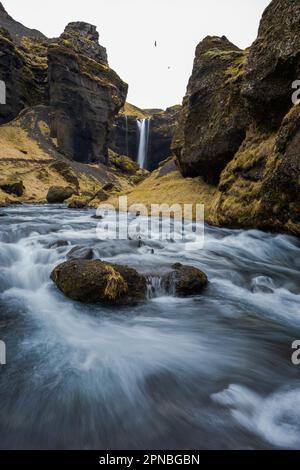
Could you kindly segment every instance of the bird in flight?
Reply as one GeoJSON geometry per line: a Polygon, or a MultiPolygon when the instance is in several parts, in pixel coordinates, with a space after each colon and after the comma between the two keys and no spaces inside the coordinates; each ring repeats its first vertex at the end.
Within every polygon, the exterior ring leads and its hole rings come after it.
{"type": "Polygon", "coordinates": [[[156,48],[157,46],[157,42],[156,40],[154,44],[155,46],[156,48]]]}

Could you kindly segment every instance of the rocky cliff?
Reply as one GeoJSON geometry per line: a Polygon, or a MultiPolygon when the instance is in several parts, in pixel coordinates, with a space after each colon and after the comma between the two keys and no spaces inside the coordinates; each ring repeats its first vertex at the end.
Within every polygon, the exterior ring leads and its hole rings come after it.
{"type": "Polygon", "coordinates": [[[299,105],[294,106],[292,100],[292,83],[300,77],[300,1],[284,0],[273,0],[263,15],[257,39],[249,50],[241,51],[224,38],[208,37],[197,46],[193,71],[187,90],[179,125],[173,141],[173,147],[183,176],[200,176],[219,190],[214,212],[209,217],[214,223],[239,227],[254,227],[300,234],[300,197],[299,193],[300,163],[300,140],[299,105]]]}
{"type": "Polygon", "coordinates": [[[33,29],[28,28],[24,26],[20,23],[13,19],[7,12],[4,7],[0,1],[0,26],[7,30],[10,36],[15,43],[19,44],[22,40],[23,37],[29,38],[34,40],[38,40],[42,42],[46,41],[48,39],[40,31],[33,29]]]}
{"type": "Polygon", "coordinates": [[[56,139],[59,151],[68,158],[85,163],[98,162],[107,163],[109,135],[116,116],[125,103],[128,87],[108,65],[106,50],[99,43],[99,36],[95,26],[82,22],[70,23],[60,38],[49,40],[39,32],[25,27],[11,18],[0,3],[0,79],[6,83],[7,93],[7,104],[0,107],[0,125],[15,119],[24,108],[40,105],[50,106],[51,124],[51,136],[56,139]]]}
{"type": "Polygon", "coordinates": [[[28,37],[20,38],[17,45],[8,31],[2,27],[1,16],[0,17],[0,79],[6,83],[6,104],[0,106],[0,124],[8,122],[15,118],[22,109],[39,104],[47,104],[48,100],[47,43],[28,37]]]}
{"type": "Polygon", "coordinates": [[[89,163],[98,162],[107,163],[109,134],[114,122],[115,117],[124,105],[127,94],[127,86],[108,65],[106,51],[98,42],[99,36],[94,26],[82,22],[69,24],[57,42],[51,43],[48,49],[50,104],[53,110],[51,125],[52,136],[57,139],[58,147],[63,154],[77,161],[89,163]]]}

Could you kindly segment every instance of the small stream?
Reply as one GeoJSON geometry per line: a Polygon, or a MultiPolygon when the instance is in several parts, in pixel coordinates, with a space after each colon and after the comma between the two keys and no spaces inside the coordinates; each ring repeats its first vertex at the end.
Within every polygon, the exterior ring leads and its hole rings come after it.
{"type": "Polygon", "coordinates": [[[2,209],[6,215],[0,218],[0,338],[7,344],[7,365],[0,368],[0,449],[257,449],[300,448],[300,368],[291,363],[292,342],[300,337],[300,243],[296,238],[257,231],[237,231],[206,227],[204,248],[197,251],[185,251],[185,242],[122,240],[98,240],[96,226],[105,222],[92,219],[93,211],[73,211],[61,206],[21,206],[2,209]],[[97,258],[131,266],[148,275],[151,282],[148,303],[139,306],[114,309],[95,305],[86,306],[66,299],[49,278],[52,269],[65,259],[71,248],[78,245],[91,246],[97,258]],[[166,295],[161,288],[160,273],[171,267],[176,261],[200,268],[207,273],[211,284],[202,295],[184,299],[166,295]],[[60,240],[69,241],[69,246],[49,247],[60,240]]]}

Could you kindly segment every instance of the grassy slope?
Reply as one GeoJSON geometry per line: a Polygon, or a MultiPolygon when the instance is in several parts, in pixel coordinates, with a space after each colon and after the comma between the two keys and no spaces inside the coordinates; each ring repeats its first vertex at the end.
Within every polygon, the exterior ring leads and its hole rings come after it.
{"type": "MultiPolygon", "coordinates": [[[[194,204],[205,204],[205,219],[213,222],[213,215],[215,206],[218,200],[219,195],[216,188],[207,184],[200,178],[183,178],[178,170],[173,167],[170,172],[163,172],[164,164],[159,169],[155,171],[144,181],[134,188],[121,194],[128,196],[128,206],[135,204],[143,204],[148,208],[153,204],[161,204],[166,203],[170,205],[175,204],[194,204]]],[[[106,202],[118,207],[118,197],[112,197],[106,202]]],[[[195,209],[193,213],[195,217],[195,209]]]]}
{"type": "Polygon", "coordinates": [[[48,124],[40,118],[36,110],[29,110],[26,115],[0,127],[0,180],[22,180],[25,187],[24,195],[20,198],[7,194],[0,190],[0,203],[7,202],[33,202],[42,203],[46,201],[46,196],[50,186],[65,186],[69,184],[57,171],[51,168],[51,164],[58,159],[67,162],[79,181],[81,194],[89,198],[97,192],[106,182],[111,181],[115,183],[124,190],[128,189],[131,183],[128,177],[113,168],[109,169],[102,165],[86,165],[69,161],[57,152],[55,141],[51,139],[48,124]]]}

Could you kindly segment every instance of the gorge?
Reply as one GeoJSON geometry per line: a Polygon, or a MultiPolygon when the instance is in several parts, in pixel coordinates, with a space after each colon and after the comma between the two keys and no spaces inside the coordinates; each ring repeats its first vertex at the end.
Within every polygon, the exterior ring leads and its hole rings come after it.
{"type": "Polygon", "coordinates": [[[50,38],[13,20],[0,2],[0,78],[7,86],[7,103],[0,106],[0,338],[6,346],[7,364],[0,369],[0,449],[116,450],[121,449],[223,449],[271,450],[300,448],[299,406],[300,402],[299,370],[292,360],[294,342],[300,338],[300,185],[300,107],[292,99],[294,81],[300,78],[300,1],[272,0],[262,16],[257,39],[247,50],[240,49],[224,36],[207,36],[197,45],[193,68],[182,103],[162,109],[142,109],[127,101],[128,84],[110,67],[106,50],[100,43],[96,26],[80,21],[69,23],[58,38],[50,38]],[[194,208],[184,231],[182,219],[173,211],[167,215],[161,208],[188,205],[194,208]],[[160,206],[151,223],[139,208],[160,206]],[[121,195],[134,210],[118,210],[121,195]],[[172,235],[162,238],[161,230],[166,219],[172,235]],[[148,237],[142,229],[153,225],[153,230],[148,237]],[[136,230],[128,233],[128,220],[136,230]],[[197,217],[196,206],[205,206],[197,217]],[[180,237],[171,236],[180,229],[180,237]]]}

